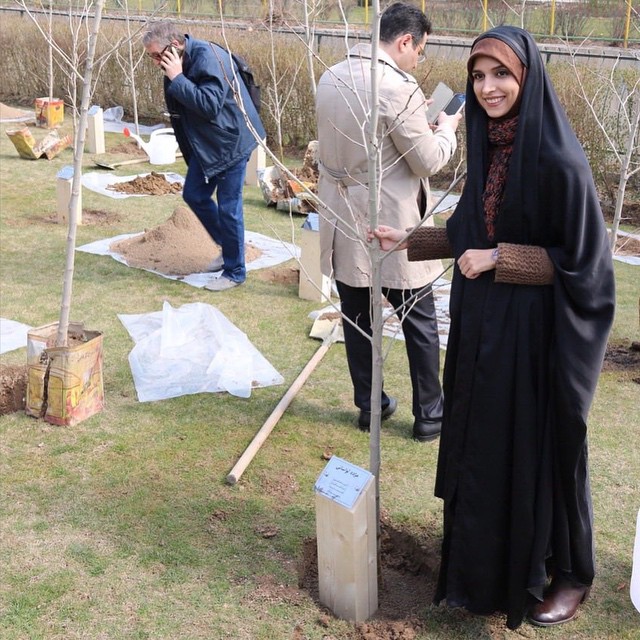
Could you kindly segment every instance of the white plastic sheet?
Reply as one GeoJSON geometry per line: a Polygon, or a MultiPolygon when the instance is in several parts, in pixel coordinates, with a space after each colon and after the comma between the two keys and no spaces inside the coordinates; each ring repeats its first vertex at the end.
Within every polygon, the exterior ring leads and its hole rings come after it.
{"type": "Polygon", "coordinates": [[[128,356],[139,401],[143,402],[205,392],[216,392],[225,391],[237,397],[250,398],[252,388],[283,384],[283,378],[250,342],[247,336],[234,325],[215,307],[202,303],[185,304],[176,310],[165,300],[162,311],[135,315],[118,314],[119,318],[136,344],[128,356]]]}
{"type": "Polygon", "coordinates": [[[28,341],[27,334],[32,328],[31,326],[15,321],[3,318],[0,318],[0,354],[14,350],[22,347],[26,347],[28,341]]]}
{"type": "MultiPolygon", "coordinates": [[[[247,271],[271,267],[294,258],[299,258],[301,251],[298,246],[254,232],[245,230],[245,242],[260,250],[260,257],[245,264],[247,271]]],[[[96,241],[76,248],[77,251],[100,255],[107,255],[122,263],[127,264],[123,256],[110,250],[110,246],[116,242],[139,235],[143,232],[128,234],[124,234],[96,241]]],[[[178,276],[163,274],[152,269],[144,269],[162,277],[183,282],[192,286],[200,288],[204,287],[215,275],[211,273],[196,273],[185,276],[178,276]]]]}
{"type": "MultiPolygon", "coordinates": [[[[83,187],[100,194],[115,199],[122,199],[132,197],[146,197],[151,194],[145,193],[137,193],[133,194],[116,191],[108,189],[109,186],[118,183],[130,182],[139,177],[145,177],[149,175],[149,172],[138,174],[122,176],[113,175],[112,173],[89,172],[82,174],[81,181],[83,187]]],[[[184,186],[184,177],[179,174],[172,172],[158,172],[164,175],[168,183],[179,183],[184,186]]]]}

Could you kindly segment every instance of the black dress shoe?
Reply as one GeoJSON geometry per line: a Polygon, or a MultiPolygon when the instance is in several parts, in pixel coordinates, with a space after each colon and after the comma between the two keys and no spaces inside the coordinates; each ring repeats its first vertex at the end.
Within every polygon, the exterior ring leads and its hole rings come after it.
{"type": "MultiPolygon", "coordinates": [[[[371,413],[372,412],[361,410],[357,422],[358,428],[362,431],[370,431],[371,413]]],[[[381,419],[384,420],[392,415],[397,410],[397,400],[394,398],[389,396],[389,404],[381,410],[381,419]]]]}
{"type": "Polygon", "coordinates": [[[413,427],[413,439],[420,442],[424,442],[432,440],[438,437],[441,431],[441,421],[435,421],[415,420],[413,427]]]}
{"type": "Polygon", "coordinates": [[[561,624],[573,620],[576,616],[579,605],[587,599],[591,587],[573,584],[564,578],[553,579],[550,587],[545,593],[543,601],[535,604],[529,612],[528,619],[534,625],[546,627],[561,624]]]}

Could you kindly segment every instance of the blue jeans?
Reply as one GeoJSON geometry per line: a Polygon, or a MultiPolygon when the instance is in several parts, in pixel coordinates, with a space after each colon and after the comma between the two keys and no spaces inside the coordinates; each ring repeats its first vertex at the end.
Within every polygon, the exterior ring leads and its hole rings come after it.
{"type": "Polygon", "coordinates": [[[235,165],[207,180],[199,163],[193,157],[189,164],[183,191],[183,198],[195,214],[213,240],[222,248],[223,270],[222,275],[238,283],[244,282],[246,278],[244,247],[244,227],[242,194],[248,158],[244,158],[235,165]],[[212,198],[215,191],[217,203],[212,198]]]}

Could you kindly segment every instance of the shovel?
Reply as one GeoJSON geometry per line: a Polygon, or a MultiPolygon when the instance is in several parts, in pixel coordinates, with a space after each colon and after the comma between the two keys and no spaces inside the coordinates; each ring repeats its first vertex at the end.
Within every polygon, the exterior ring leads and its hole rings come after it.
{"type": "MultiPolygon", "coordinates": [[[[327,352],[330,346],[339,339],[342,327],[336,319],[331,322],[331,328],[328,332],[325,325],[321,332],[325,334],[321,345],[290,387],[245,450],[226,478],[226,482],[231,485],[235,485],[269,435],[297,393],[306,381],[311,373],[327,352]]],[[[312,327],[312,337],[319,337],[318,335],[314,336],[312,327]]],[[[318,318],[314,323],[318,322],[318,318]]]]}
{"type": "Polygon", "coordinates": [[[144,163],[149,161],[148,157],[143,157],[141,156],[136,158],[121,161],[107,162],[106,160],[102,160],[97,157],[93,157],[93,161],[96,166],[106,169],[113,170],[121,166],[140,163],[144,163]]]}
{"type": "MultiPolygon", "coordinates": [[[[141,156],[133,159],[129,159],[120,161],[107,162],[99,157],[94,157],[93,161],[95,165],[101,168],[112,170],[122,166],[140,163],[145,163],[149,162],[149,158],[145,156],[141,156]]],[[[174,155],[178,158],[182,157],[182,153],[178,152],[174,155]]]]}

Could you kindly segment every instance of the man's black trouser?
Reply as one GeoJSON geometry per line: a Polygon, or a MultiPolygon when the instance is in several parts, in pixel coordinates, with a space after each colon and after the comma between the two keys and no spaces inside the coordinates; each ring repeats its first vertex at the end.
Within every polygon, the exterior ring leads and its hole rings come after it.
{"type": "MultiPolygon", "coordinates": [[[[417,290],[383,289],[382,293],[394,308],[402,324],[408,358],[413,391],[413,414],[416,420],[440,421],[442,417],[443,396],[439,376],[439,340],[434,299],[430,287],[425,287],[421,293],[406,306],[402,306],[417,290]]],[[[354,403],[361,410],[370,411],[372,364],[371,342],[347,321],[343,321],[347,360],[354,389],[354,403]]],[[[336,280],[336,285],[340,296],[342,313],[364,331],[368,336],[372,335],[370,310],[371,304],[370,288],[365,287],[352,287],[336,280]]],[[[383,390],[381,407],[385,408],[390,401],[383,390]]]]}

